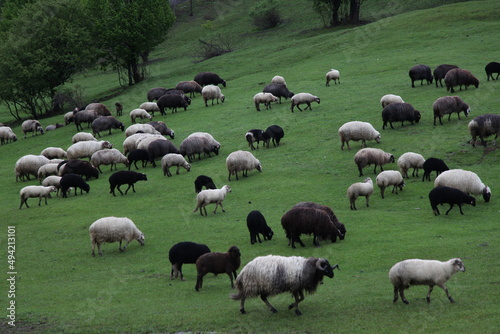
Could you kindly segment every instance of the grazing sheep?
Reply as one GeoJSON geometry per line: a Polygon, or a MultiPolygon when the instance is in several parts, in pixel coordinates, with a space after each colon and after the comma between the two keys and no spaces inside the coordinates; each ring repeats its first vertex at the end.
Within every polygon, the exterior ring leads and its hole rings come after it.
{"type": "Polygon", "coordinates": [[[384,171],[382,166],[388,163],[392,163],[395,161],[395,157],[391,154],[382,150],[374,148],[362,148],[355,154],[354,159],[359,171],[359,176],[363,176],[362,169],[366,166],[375,165],[374,171],[375,175],[376,173],[377,166],[380,166],[381,171],[384,171]]]}
{"type": "Polygon", "coordinates": [[[82,195],[84,190],[87,194],[89,192],[90,188],[90,186],[83,179],[80,175],[70,173],[62,176],[60,180],[60,187],[62,195],[63,198],[67,198],[67,192],[70,192],[70,188],[74,189],[75,196],[77,196],[77,188],[80,188],[80,191],[82,195]]]}
{"type": "Polygon", "coordinates": [[[60,123],[56,123],[55,125],[50,125],[46,126],[45,131],[45,132],[50,131],[52,131],[59,128],[63,127],[64,125],[60,123]]]}
{"type": "Polygon", "coordinates": [[[76,130],[79,131],[83,131],[82,123],[87,123],[89,129],[92,122],[100,116],[93,110],[81,110],[83,111],[79,111],[74,114],[74,122],[76,126],[76,130]]]}
{"type": "Polygon", "coordinates": [[[404,304],[410,304],[404,295],[404,289],[408,289],[412,285],[429,285],[429,288],[426,299],[429,304],[430,300],[430,295],[435,285],[443,289],[451,303],[455,303],[453,299],[449,294],[447,287],[445,286],[445,282],[458,271],[465,272],[465,267],[461,259],[455,258],[444,262],[433,260],[411,259],[405,260],[397,263],[389,270],[389,278],[394,287],[394,295],[393,302],[395,303],[398,299],[398,291],[404,304]]]}
{"type": "Polygon", "coordinates": [[[227,185],[223,185],[220,189],[208,189],[200,191],[197,195],[196,199],[197,205],[193,212],[196,212],[199,208],[201,216],[203,216],[203,211],[205,212],[205,216],[207,216],[206,205],[213,203],[217,204],[213,212],[215,215],[217,209],[220,204],[223,213],[225,211],[222,205],[222,201],[226,198],[227,193],[231,192],[231,188],[227,185]]]}
{"type": "Polygon", "coordinates": [[[491,189],[483,183],[477,174],[473,172],[460,169],[454,169],[445,171],[436,178],[434,183],[435,187],[442,186],[446,186],[455,188],[460,190],[468,194],[477,195],[482,195],[485,202],[489,202],[491,197],[491,189]]]}
{"type": "Polygon", "coordinates": [[[160,87],[156,87],[158,88],[153,88],[148,91],[147,96],[147,100],[150,102],[157,100],[162,96],[164,95],[167,90],[166,88],[160,87]]]}
{"type": "Polygon", "coordinates": [[[185,94],[189,93],[189,97],[193,98],[195,97],[195,93],[199,93],[201,96],[202,90],[202,86],[195,81],[181,81],[174,87],[178,90],[182,90],[185,94]]]}
{"type": "Polygon", "coordinates": [[[330,86],[330,81],[333,80],[336,85],[338,79],[340,85],[340,75],[339,71],[334,69],[329,69],[331,70],[326,73],[326,85],[324,86],[330,86]]]}
{"type": "Polygon", "coordinates": [[[343,124],[339,129],[338,132],[341,142],[341,150],[343,150],[345,142],[349,150],[351,149],[349,144],[349,140],[357,141],[362,140],[362,147],[366,147],[366,140],[374,140],[379,144],[381,140],[381,135],[370,123],[366,122],[355,121],[351,121],[343,124]]]}
{"type": "Polygon", "coordinates": [[[209,133],[200,132],[196,132],[191,134],[185,139],[181,143],[179,147],[179,153],[187,157],[190,163],[194,159],[196,154],[198,154],[198,160],[201,160],[201,153],[207,154],[210,158],[212,153],[218,155],[220,148],[220,143],[213,138],[209,133]]]}
{"type": "Polygon", "coordinates": [[[222,79],[219,75],[211,72],[204,72],[197,74],[194,79],[194,81],[198,83],[201,86],[222,84],[223,87],[226,87],[226,81],[222,79]]]}
{"type": "Polygon", "coordinates": [[[443,87],[442,81],[445,77],[448,71],[452,70],[450,69],[458,68],[458,66],[454,65],[445,64],[441,64],[434,69],[433,74],[436,86],[437,88],[438,86],[438,81],[441,87],[443,87]]]}
{"type": "Polygon", "coordinates": [[[97,140],[91,133],[81,132],[77,132],[72,138],[72,142],[73,144],[81,141],[97,141],[97,140]]]}
{"type": "Polygon", "coordinates": [[[444,79],[447,90],[454,94],[455,90],[452,88],[455,86],[459,86],[460,90],[462,90],[462,84],[467,89],[469,85],[474,85],[477,89],[479,86],[479,80],[469,71],[464,69],[456,68],[448,71],[444,79]]]}
{"type": "Polygon", "coordinates": [[[234,152],[230,153],[226,159],[226,166],[229,173],[228,180],[231,181],[231,175],[235,174],[237,180],[239,180],[238,176],[238,172],[242,172],[243,177],[247,177],[250,170],[257,169],[260,173],[262,170],[262,166],[259,160],[255,158],[251,152],[239,150],[234,152]]]}
{"type": "Polygon", "coordinates": [[[119,102],[117,102],[115,103],[116,115],[118,116],[122,116],[123,112],[123,104],[119,102]]]}
{"type": "Polygon", "coordinates": [[[430,175],[432,171],[436,171],[436,178],[441,172],[449,170],[448,166],[445,163],[442,159],[435,158],[431,157],[431,158],[426,159],[423,165],[424,172],[423,176],[422,181],[426,180],[431,181],[430,176],[430,175]]]}
{"type": "Polygon", "coordinates": [[[397,164],[404,178],[409,178],[408,174],[408,170],[413,167],[413,171],[412,175],[413,177],[418,176],[418,169],[423,168],[425,160],[422,155],[416,153],[410,152],[406,152],[397,160],[397,164]]]}
{"type": "Polygon", "coordinates": [[[208,100],[212,100],[212,105],[214,105],[214,98],[217,102],[217,104],[219,104],[219,100],[220,98],[222,104],[225,100],[225,96],[221,93],[220,87],[213,85],[208,85],[202,88],[202,97],[204,101],[206,107],[208,107],[208,103],[207,105],[208,100]]]}
{"type": "Polygon", "coordinates": [[[307,258],[295,256],[288,257],[271,255],[257,257],[249,262],[241,271],[235,282],[237,293],[230,296],[234,300],[240,300],[240,313],[245,314],[244,306],[246,298],[248,298],[260,296],[272,313],[277,313],[277,310],[268,302],[267,297],[276,295],[285,292],[290,292],[296,301],[287,307],[290,309],[294,308],[296,315],[302,315],[297,305],[304,299],[304,289],[307,293],[312,294],[316,291],[318,284],[322,283],[324,275],[332,279],[334,275],[333,271],[338,265],[332,267],[326,259],[311,257],[307,258]]]}
{"type": "Polygon", "coordinates": [[[63,118],[64,120],[64,124],[67,125],[71,123],[72,121],[73,123],[74,117],[74,112],[72,111],[65,113],[63,118]]]}
{"type": "Polygon", "coordinates": [[[382,97],[380,101],[382,108],[384,108],[388,105],[392,103],[404,103],[403,99],[400,96],[392,94],[387,94],[383,96],[382,97]]]}
{"type": "Polygon", "coordinates": [[[67,155],[66,151],[61,148],[57,147],[48,147],[43,150],[42,151],[40,154],[48,158],[49,159],[54,159],[58,158],[60,159],[64,159],[68,156],[67,155]]]}
{"type": "Polygon", "coordinates": [[[30,119],[24,121],[21,126],[23,133],[25,139],[26,137],[26,133],[31,132],[32,132],[32,137],[38,133],[36,132],[40,132],[43,136],[44,132],[43,128],[41,125],[39,121],[30,119]]]}
{"type": "Polygon", "coordinates": [[[111,116],[111,112],[109,110],[104,104],[100,103],[89,103],[85,108],[85,110],[94,110],[98,115],[103,116],[111,116]]]}
{"type": "Polygon", "coordinates": [[[115,187],[119,191],[122,196],[123,194],[121,190],[120,186],[124,184],[128,184],[128,187],[125,192],[125,196],[127,194],[129,189],[131,188],[135,194],[135,188],[134,184],[138,181],[142,180],[147,181],[147,177],[146,174],[140,173],[133,171],[119,171],[112,174],[109,178],[110,187],[110,191],[115,197],[115,187]]]}
{"type": "MultiPolygon", "coordinates": [[[[284,136],[284,131],[280,126],[276,125],[271,125],[265,131],[273,142],[274,147],[279,146],[280,141],[284,136]]],[[[267,143],[267,147],[269,147],[269,140],[267,143]]]]}
{"type": "Polygon", "coordinates": [[[41,181],[46,177],[52,175],[57,175],[58,173],[58,164],[56,163],[50,162],[40,167],[37,172],[37,179],[41,181]]]}
{"type": "Polygon", "coordinates": [[[41,185],[47,187],[52,186],[56,188],[56,195],[58,195],[60,187],[60,182],[61,176],[53,175],[49,175],[51,176],[47,176],[42,182],[41,185]]]}
{"type": "Polygon", "coordinates": [[[137,240],[141,246],[144,246],[145,236],[136,226],[132,220],[126,217],[115,217],[111,216],[98,219],[89,227],[89,232],[92,245],[92,256],[95,256],[95,246],[97,245],[99,255],[102,256],[101,248],[100,247],[102,243],[108,243],[119,242],[119,251],[124,252],[131,241],[137,240]],[[123,240],[127,242],[123,248],[122,247],[123,240]]]}
{"type": "Polygon", "coordinates": [[[174,131],[172,129],[168,128],[166,124],[162,121],[151,121],[146,123],[147,124],[151,125],[154,129],[158,131],[161,135],[168,136],[172,139],[174,139],[175,135],[174,131]]]}
{"type": "MultiPolygon", "coordinates": [[[[146,136],[142,136],[137,138],[136,144],[136,148],[139,149],[143,149],[148,150],[150,144],[158,140],[164,141],[168,141],[169,140],[160,135],[150,135],[146,136]]],[[[174,144],[169,145],[173,148],[171,149],[175,151],[175,149],[172,145],[174,144]]],[[[162,156],[158,151],[158,158],[162,156]]]]}
{"type": "Polygon", "coordinates": [[[92,130],[94,135],[101,137],[100,132],[108,130],[108,134],[111,135],[111,130],[114,129],[120,129],[122,132],[125,129],[124,124],[114,117],[112,116],[100,116],[93,121],[91,125],[92,130]]]}
{"type": "Polygon", "coordinates": [[[0,126],[0,142],[3,146],[4,143],[13,142],[17,141],[17,137],[11,128],[6,126],[0,126]]]}
{"type": "Polygon", "coordinates": [[[282,84],[286,86],[286,82],[284,78],[284,77],[276,75],[272,78],[271,83],[278,84],[282,84]]]}
{"type": "Polygon", "coordinates": [[[449,122],[451,119],[451,114],[456,112],[459,120],[460,118],[460,112],[463,111],[466,117],[467,117],[471,110],[468,104],[465,103],[460,97],[456,96],[444,96],[446,97],[441,97],[435,100],[433,104],[434,118],[434,127],[436,124],[436,119],[439,118],[440,125],[443,125],[442,121],[442,117],[448,114],[449,122]]]}
{"type": "Polygon", "coordinates": [[[137,161],[141,161],[142,162],[142,166],[144,169],[147,165],[148,159],[149,161],[148,151],[143,149],[135,149],[130,152],[127,157],[127,158],[129,162],[128,169],[129,171],[132,164],[133,163],[136,168],[137,169],[138,169],[137,165],[137,161]]]}
{"type": "MultiPolygon", "coordinates": [[[[168,154],[178,154],[179,151],[174,145],[171,141],[164,139],[158,139],[153,141],[147,146],[148,156],[148,161],[153,165],[151,166],[156,167],[155,160],[163,157],[168,154]]],[[[142,146],[137,146],[140,147],[142,146]]]]}
{"type": "Polygon", "coordinates": [[[340,222],[336,216],[331,208],[327,206],[312,202],[301,202],[294,205],[294,207],[306,207],[318,209],[322,210],[328,215],[330,219],[334,224],[336,228],[333,233],[331,237],[331,242],[335,242],[338,235],[341,241],[345,239],[346,229],[344,224],[340,222]]]}
{"type": "Polygon", "coordinates": [[[251,150],[255,150],[256,148],[252,143],[257,142],[257,149],[260,142],[261,141],[263,142],[263,146],[269,146],[269,142],[270,138],[269,134],[260,129],[253,129],[249,131],[245,134],[245,138],[248,143],[251,150]]]}
{"type": "Polygon", "coordinates": [[[197,193],[201,192],[202,188],[205,187],[205,189],[216,189],[216,186],[211,178],[205,175],[199,175],[195,180],[194,182],[195,186],[195,192],[197,193]]]}
{"type": "Polygon", "coordinates": [[[128,137],[139,132],[145,134],[160,134],[152,125],[148,124],[133,124],[128,127],[125,131],[125,132],[126,137],[128,137]]]}
{"type": "Polygon", "coordinates": [[[279,98],[270,93],[261,92],[254,95],[253,100],[257,111],[260,111],[260,103],[264,103],[266,110],[271,109],[271,102],[278,102],[279,98]]]}
{"type": "Polygon", "coordinates": [[[188,104],[186,101],[182,96],[178,95],[168,94],[166,94],[162,96],[157,100],[157,104],[161,115],[166,115],[165,108],[170,108],[172,109],[172,113],[177,112],[177,108],[184,108],[184,110],[187,110],[188,104]]]}
{"type": "Polygon", "coordinates": [[[118,163],[123,163],[128,168],[130,164],[126,156],[122,154],[119,150],[115,149],[109,149],[107,150],[101,150],[97,151],[91,156],[90,163],[102,173],[100,166],[103,165],[111,165],[110,171],[112,171],[114,166],[116,171],[118,163]]]}
{"type": "Polygon", "coordinates": [[[202,255],[211,252],[208,246],[204,244],[200,244],[186,241],[187,242],[180,242],[172,246],[169,251],[169,260],[172,265],[171,273],[170,278],[174,279],[178,277],[180,272],[180,279],[184,282],[184,277],[182,271],[182,264],[196,263],[197,259],[202,255]]]}
{"type": "Polygon", "coordinates": [[[433,189],[429,192],[429,198],[431,206],[433,210],[434,215],[439,215],[440,213],[437,205],[446,203],[450,204],[450,208],[446,211],[446,215],[448,215],[449,211],[457,204],[460,210],[460,213],[463,215],[461,204],[471,204],[472,206],[476,206],[476,202],[475,198],[458,189],[450,187],[444,186],[440,186],[433,189]]]}
{"type": "Polygon", "coordinates": [[[271,240],[274,234],[271,228],[268,226],[265,218],[259,210],[253,210],[248,214],[246,219],[247,225],[250,235],[250,239],[252,246],[258,240],[259,243],[262,243],[260,236],[262,233],[264,240],[271,240]]]}
{"type": "Polygon", "coordinates": [[[86,178],[88,180],[93,177],[97,179],[99,176],[99,170],[96,168],[89,162],[76,159],[78,160],[68,160],[60,162],[57,167],[59,176],[62,176],[70,173],[79,175],[86,178]]]}
{"type": "Polygon", "coordinates": [[[298,106],[305,103],[307,106],[304,110],[308,108],[312,111],[311,104],[312,102],[316,102],[320,105],[320,98],[309,93],[300,93],[293,95],[291,98],[291,111],[294,112],[294,107],[297,106],[297,107],[300,111],[304,111],[298,106]]]}
{"type": "Polygon", "coordinates": [[[419,122],[421,115],[419,111],[415,110],[411,104],[407,103],[391,103],[382,109],[383,128],[384,130],[388,122],[393,130],[394,128],[392,124],[394,122],[401,122],[401,126],[403,126],[404,121],[410,121],[412,125],[419,122]]]}
{"type": "Polygon", "coordinates": [[[414,82],[414,81],[421,80],[421,87],[423,84],[423,80],[426,80],[428,85],[432,84],[433,78],[430,67],[426,65],[423,65],[419,64],[421,65],[416,65],[412,67],[409,71],[409,75],[411,79],[413,89],[415,87],[414,82]]]}
{"type": "Polygon", "coordinates": [[[381,191],[381,196],[384,200],[384,193],[386,188],[390,186],[394,186],[392,192],[398,194],[398,187],[402,191],[405,184],[403,177],[399,171],[390,170],[388,171],[383,171],[378,174],[376,180],[377,185],[381,191]]]}
{"type": "Polygon", "coordinates": [[[473,147],[475,147],[476,141],[476,137],[479,136],[482,145],[486,148],[486,138],[495,134],[494,143],[496,146],[496,140],[500,134],[500,115],[490,114],[484,114],[476,117],[468,124],[468,130],[472,137],[471,141],[473,147]]]}
{"type": "Polygon", "coordinates": [[[123,148],[123,152],[125,156],[126,155],[130,152],[136,149],[137,149],[137,143],[141,138],[150,137],[163,138],[165,138],[159,134],[155,135],[151,134],[141,133],[139,132],[126,137],[122,144],[123,148]]]}
{"type": "Polygon", "coordinates": [[[496,62],[489,62],[485,67],[485,71],[487,75],[487,79],[489,82],[490,76],[492,80],[496,80],[493,77],[493,73],[497,73],[497,75],[496,79],[497,81],[500,75],[500,63],[496,62]]]}
{"type": "MultiPolygon", "coordinates": [[[[156,102],[143,102],[139,107],[139,109],[145,110],[147,112],[151,114],[148,116],[147,117],[144,113],[143,116],[145,116],[140,118],[147,118],[151,119],[151,116],[154,116],[154,112],[157,111],[159,112],[160,111],[158,106],[156,102]]],[[[133,123],[135,123],[135,119],[134,117],[133,123]]],[[[131,117],[133,116],[131,115],[130,115],[131,117]]]]}
{"type": "Polygon", "coordinates": [[[355,183],[348,187],[347,192],[347,196],[350,201],[350,210],[357,210],[355,203],[357,198],[361,196],[366,196],[366,206],[369,207],[369,199],[373,192],[373,182],[371,178],[366,178],[363,182],[359,182],[355,183]]]}
{"type": "Polygon", "coordinates": [[[169,169],[172,166],[177,166],[177,169],[176,174],[180,174],[179,173],[180,166],[181,167],[185,168],[189,173],[191,166],[184,158],[181,154],[171,153],[164,155],[161,160],[163,174],[169,177],[173,175],[172,174],[169,169]]]}
{"type": "Polygon", "coordinates": [[[15,170],[16,182],[19,180],[23,180],[25,176],[30,181],[30,174],[36,178],[38,175],[38,171],[40,167],[50,162],[50,160],[42,155],[25,155],[17,160],[15,166],[15,170]]]}
{"type": "Polygon", "coordinates": [[[93,153],[99,150],[108,149],[112,149],[112,144],[108,141],[82,141],[71,145],[67,150],[67,157],[69,160],[73,160],[87,157],[90,159],[93,153]]]}
{"type": "Polygon", "coordinates": [[[39,198],[39,207],[41,204],[42,198],[45,198],[45,203],[47,206],[47,198],[51,198],[50,193],[58,190],[53,186],[26,186],[20,190],[20,201],[21,199],[19,210],[25,204],[28,209],[29,207],[27,202],[28,198],[39,198]]]}
{"type": "Polygon", "coordinates": [[[212,273],[216,274],[225,273],[229,276],[232,288],[234,287],[233,280],[237,278],[237,274],[236,270],[240,267],[241,261],[241,254],[239,248],[232,245],[226,253],[218,252],[211,252],[203,254],[196,260],[197,278],[195,289],[197,291],[202,288],[203,278],[207,273],[212,273]]]}
{"type": "Polygon", "coordinates": [[[266,85],[263,90],[264,93],[270,93],[277,97],[278,97],[278,102],[281,103],[281,97],[288,98],[294,97],[292,96],[295,94],[288,90],[287,86],[282,84],[275,84],[271,83],[271,84],[266,85]]]}
{"type": "Polygon", "coordinates": [[[131,122],[134,123],[136,123],[136,119],[138,118],[143,119],[147,119],[151,121],[152,117],[153,116],[144,109],[138,108],[133,110],[130,113],[131,122]]]}

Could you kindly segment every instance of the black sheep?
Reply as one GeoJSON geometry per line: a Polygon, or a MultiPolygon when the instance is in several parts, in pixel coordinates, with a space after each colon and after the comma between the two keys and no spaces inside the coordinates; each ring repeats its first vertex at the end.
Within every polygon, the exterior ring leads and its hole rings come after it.
{"type": "Polygon", "coordinates": [[[126,130],[125,129],[124,124],[114,117],[112,116],[100,116],[93,121],[91,125],[92,130],[94,135],[101,137],[100,132],[104,131],[109,130],[108,134],[111,135],[111,130],[114,129],[119,129],[122,131],[126,130]]]}
{"type": "Polygon", "coordinates": [[[198,193],[202,190],[202,187],[205,187],[207,189],[217,189],[217,188],[212,179],[209,177],[205,175],[199,175],[195,180],[194,182],[195,186],[195,192],[198,193]]]}
{"type": "Polygon", "coordinates": [[[186,102],[184,98],[179,95],[166,94],[162,96],[157,100],[157,105],[160,111],[161,115],[166,115],[165,108],[172,108],[172,113],[177,112],[177,108],[180,107],[184,108],[184,110],[187,110],[188,103],[186,102]]]}
{"type": "MultiPolygon", "coordinates": [[[[267,133],[272,141],[274,146],[279,146],[280,141],[284,136],[284,131],[280,126],[276,125],[272,125],[268,127],[265,132],[267,133]]],[[[268,140],[267,145],[269,148],[269,142],[268,140]]]]}
{"type": "Polygon", "coordinates": [[[171,88],[172,89],[167,89],[164,94],[165,95],[177,95],[182,97],[186,102],[189,106],[191,104],[191,100],[190,97],[187,96],[184,91],[179,89],[171,88]]]}
{"type": "Polygon", "coordinates": [[[97,179],[99,176],[99,172],[97,168],[96,168],[89,162],[77,159],[75,160],[65,160],[59,163],[57,169],[58,171],[62,168],[61,176],[71,173],[79,175],[86,178],[87,182],[92,176],[97,179]]]}
{"type": "Polygon", "coordinates": [[[152,126],[161,134],[165,136],[167,135],[172,139],[174,139],[175,135],[174,131],[168,128],[166,124],[162,121],[152,121],[145,123],[152,126]]]}
{"type": "Polygon", "coordinates": [[[161,158],[165,155],[169,153],[179,153],[179,151],[170,140],[159,139],[154,141],[149,144],[147,149],[148,155],[148,161],[153,165],[151,166],[156,167],[155,159],[161,158]]]}
{"type": "Polygon", "coordinates": [[[261,141],[263,142],[263,146],[269,146],[270,137],[269,134],[260,129],[253,129],[251,130],[250,130],[246,133],[245,137],[251,149],[254,150],[256,149],[252,143],[257,142],[257,149],[260,142],[261,141]]]}
{"type": "Polygon", "coordinates": [[[431,190],[429,194],[429,198],[431,206],[433,210],[434,215],[438,215],[440,214],[439,210],[437,206],[446,203],[450,204],[450,208],[447,210],[446,215],[448,215],[449,211],[457,204],[459,208],[462,215],[464,214],[462,211],[461,204],[470,204],[475,207],[476,203],[475,198],[460,190],[455,188],[444,186],[440,186],[431,190]]]}
{"type": "Polygon", "coordinates": [[[262,243],[260,236],[262,233],[264,240],[271,240],[274,234],[271,228],[267,224],[265,218],[260,211],[256,210],[252,210],[247,216],[247,226],[250,233],[250,239],[252,246],[258,240],[259,243],[262,243]]]}
{"type": "Polygon", "coordinates": [[[327,206],[312,202],[300,202],[293,206],[295,207],[308,207],[323,210],[329,217],[336,227],[333,231],[331,238],[332,242],[336,242],[337,235],[341,241],[345,239],[346,229],[344,224],[340,222],[336,216],[331,208],[327,206]]]}
{"type": "Polygon", "coordinates": [[[426,159],[423,165],[424,172],[422,180],[423,181],[426,179],[431,182],[430,175],[432,171],[436,171],[436,177],[442,172],[450,169],[448,167],[443,160],[436,158],[431,157],[431,158],[426,159]]]}
{"type": "Polygon", "coordinates": [[[211,85],[209,84],[215,85],[222,84],[223,87],[226,87],[226,81],[222,79],[219,75],[211,72],[204,72],[197,74],[194,79],[194,81],[198,83],[200,86],[211,85]]]}
{"type": "Polygon", "coordinates": [[[178,278],[179,272],[181,280],[184,280],[182,269],[182,265],[186,263],[196,263],[197,259],[203,254],[211,252],[207,245],[191,242],[185,241],[187,242],[180,242],[171,247],[169,251],[169,260],[172,265],[170,279],[178,278]]]}
{"type": "Polygon", "coordinates": [[[70,173],[61,177],[60,182],[60,187],[62,194],[62,198],[67,198],[67,193],[70,187],[74,188],[75,192],[75,197],[77,194],[77,188],[80,188],[81,192],[82,195],[84,191],[89,192],[90,188],[90,187],[83,179],[80,175],[70,173]]]}
{"type": "Polygon", "coordinates": [[[161,87],[157,87],[149,90],[147,94],[147,100],[150,102],[157,100],[162,96],[164,95],[167,90],[166,88],[161,87]]]}
{"type": "Polygon", "coordinates": [[[403,126],[404,121],[410,121],[413,126],[414,122],[418,123],[421,117],[420,112],[414,109],[412,105],[408,103],[391,103],[382,109],[383,128],[384,130],[388,122],[393,130],[394,129],[392,123],[395,122],[401,122],[401,126],[403,126]]]}
{"type": "Polygon", "coordinates": [[[414,82],[414,81],[421,80],[421,87],[423,84],[423,80],[426,80],[428,84],[432,84],[433,78],[430,67],[429,66],[420,64],[421,65],[416,65],[412,67],[409,71],[409,75],[411,79],[413,88],[415,87],[414,82]]]}
{"type": "Polygon", "coordinates": [[[485,67],[485,71],[487,75],[487,79],[489,82],[490,76],[492,80],[496,80],[493,77],[493,73],[497,73],[497,75],[496,79],[497,81],[500,75],[500,63],[496,62],[489,62],[485,67]]]}
{"type": "Polygon", "coordinates": [[[442,80],[445,76],[448,71],[455,68],[458,68],[458,66],[454,65],[445,64],[441,64],[434,69],[433,74],[435,82],[436,87],[440,87],[438,85],[438,81],[442,88],[443,87],[442,80]]]}
{"type": "Polygon", "coordinates": [[[120,186],[124,184],[128,184],[128,188],[125,192],[125,195],[131,187],[134,193],[135,191],[134,183],[141,180],[147,181],[147,177],[146,174],[140,173],[133,171],[119,171],[112,174],[109,178],[110,187],[110,191],[115,197],[115,188],[117,188],[119,192],[123,195],[122,191],[120,190],[120,186]]]}
{"type": "Polygon", "coordinates": [[[142,163],[142,168],[146,167],[149,158],[148,153],[148,151],[143,149],[138,149],[134,150],[129,153],[127,158],[129,162],[128,170],[129,170],[133,162],[136,169],[138,169],[137,165],[137,161],[141,161],[142,163]]]}
{"type": "Polygon", "coordinates": [[[287,98],[291,98],[294,94],[288,90],[287,86],[283,84],[276,84],[273,83],[266,85],[263,90],[263,92],[268,93],[270,93],[279,98],[279,103],[281,103],[281,97],[287,98]]]}

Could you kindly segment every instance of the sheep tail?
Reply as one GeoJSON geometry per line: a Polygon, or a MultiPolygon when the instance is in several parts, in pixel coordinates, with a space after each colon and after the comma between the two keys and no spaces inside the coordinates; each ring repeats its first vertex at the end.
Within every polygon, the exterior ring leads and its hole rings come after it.
{"type": "Polygon", "coordinates": [[[242,295],[241,290],[240,292],[230,295],[230,298],[233,300],[241,300],[243,296],[242,295]]]}

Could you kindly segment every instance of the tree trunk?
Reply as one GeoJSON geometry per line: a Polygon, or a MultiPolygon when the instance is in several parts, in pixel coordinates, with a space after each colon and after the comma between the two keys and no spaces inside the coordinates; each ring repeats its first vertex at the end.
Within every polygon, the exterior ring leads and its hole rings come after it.
{"type": "Polygon", "coordinates": [[[332,16],[330,20],[331,27],[332,26],[336,26],[340,24],[339,15],[339,9],[341,4],[341,0],[330,0],[330,2],[332,10],[332,16]]]}
{"type": "Polygon", "coordinates": [[[349,15],[350,23],[353,24],[358,24],[359,22],[360,12],[361,0],[350,0],[350,17],[349,15]]]}

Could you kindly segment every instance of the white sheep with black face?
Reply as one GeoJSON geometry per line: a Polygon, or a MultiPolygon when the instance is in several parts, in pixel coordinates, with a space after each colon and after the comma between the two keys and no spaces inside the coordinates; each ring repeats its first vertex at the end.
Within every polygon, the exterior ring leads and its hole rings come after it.
{"type": "Polygon", "coordinates": [[[236,176],[236,180],[239,180],[238,176],[238,172],[242,172],[243,177],[247,177],[250,170],[257,169],[260,173],[262,170],[262,166],[260,162],[252,153],[248,151],[239,150],[234,152],[230,153],[226,159],[226,166],[229,173],[228,181],[230,181],[233,174],[236,176]]]}
{"type": "Polygon", "coordinates": [[[485,202],[489,202],[491,197],[491,189],[483,183],[477,174],[471,171],[464,170],[460,169],[453,169],[442,172],[436,179],[434,183],[435,187],[442,186],[446,186],[458,189],[468,194],[477,195],[482,195],[485,202]]]}
{"type": "Polygon", "coordinates": [[[425,161],[424,157],[420,154],[412,152],[406,152],[397,159],[397,164],[404,178],[409,178],[408,173],[409,168],[413,168],[412,176],[418,176],[418,170],[424,167],[423,166],[425,161]]]}
{"type": "Polygon", "coordinates": [[[225,96],[222,93],[220,88],[218,86],[214,85],[208,85],[202,88],[202,97],[206,106],[208,107],[208,103],[207,105],[208,100],[212,100],[212,106],[214,103],[215,99],[218,105],[220,100],[222,104],[225,100],[225,96]]]}
{"type": "Polygon", "coordinates": [[[336,85],[338,79],[340,85],[340,73],[338,70],[334,69],[330,69],[326,74],[326,86],[330,86],[330,81],[333,80],[336,85]]]}

